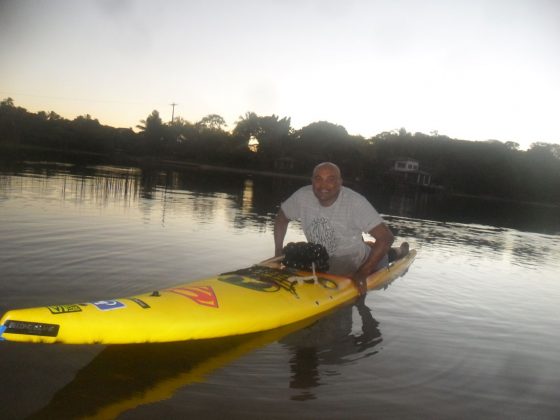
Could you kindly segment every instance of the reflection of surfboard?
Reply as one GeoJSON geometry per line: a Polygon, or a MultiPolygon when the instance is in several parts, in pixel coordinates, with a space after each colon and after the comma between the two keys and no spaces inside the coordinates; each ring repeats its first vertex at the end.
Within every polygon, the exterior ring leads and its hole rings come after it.
{"type": "MultiPolygon", "coordinates": [[[[349,278],[324,274],[319,274],[316,282],[300,281],[311,274],[270,266],[259,265],[206,279],[184,284],[154,292],[130,297],[96,302],[59,305],[9,311],[0,320],[0,337],[5,340],[27,342],[80,344],[100,343],[104,344],[164,342],[221,337],[263,331],[294,323],[326,312],[357,297],[357,290],[349,278]]],[[[368,289],[376,289],[383,287],[406,272],[416,255],[416,251],[412,250],[406,257],[371,275],[368,279],[368,289]]]]}
{"type": "Polygon", "coordinates": [[[108,346],[76,374],[75,378],[56,393],[48,404],[29,418],[77,418],[100,419],[117,418],[123,413],[141,406],[172,398],[178,390],[195,383],[203,383],[212,372],[253,351],[276,341],[289,348],[293,356],[290,362],[292,373],[290,388],[302,391],[292,398],[301,399],[301,395],[310,395],[308,389],[319,384],[313,381],[320,375],[310,365],[309,354],[318,351],[317,364],[343,364],[353,354],[357,355],[368,350],[366,358],[371,355],[370,350],[382,340],[377,322],[363,302],[354,305],[361,315],[363,334],[356,336],[352,334],[352,306],[336,309],[329,315],[311,318],[283,327],[259,333],[206,340],[198,340],[182,342],[108,346]]]}
{"type": "Polygon", "coordinates": [[[131,346],[116,345],[107,347],[85,367],[79,371],[74,379],[55,394],[49,404],[36,413],[30,418],[81,418],[102,419],[117,418],[120,414],[140,406],[153,403],[171,398],[180,389],[190,384],[204,381],[207,375],[244,355],[278,340],[294,331],[305,327],[315,322],[317,318],[313,318],[270,331],[247,335],[206,340],[170,343],[154,343],[131,346]]]}

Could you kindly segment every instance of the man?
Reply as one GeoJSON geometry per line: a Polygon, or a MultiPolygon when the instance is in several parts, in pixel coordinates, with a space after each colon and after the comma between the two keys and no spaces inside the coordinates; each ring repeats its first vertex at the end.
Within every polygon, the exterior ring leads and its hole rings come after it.
{"type": "Polygon", "coordinates": [[[325,161],[314,168],[311,185],[300,188],[282,204],[275,220],[274,229],[275,256],[282,255],[283,245],[288,225],[291,220],[300,220],[308,242],[322,244],[329,254],[330,273],[346,275],[352,277],[361,295],[367,291],[366,278],[377,269],[387,265],[388,261],[387,255],[394,240],[394,236],[381,217],[369,202],[360,194],[342,185],[342,178],[338,165],[325,161]],[[369,233],[375,240],[375,244],[365,243],[361,233],[369,233]]]}

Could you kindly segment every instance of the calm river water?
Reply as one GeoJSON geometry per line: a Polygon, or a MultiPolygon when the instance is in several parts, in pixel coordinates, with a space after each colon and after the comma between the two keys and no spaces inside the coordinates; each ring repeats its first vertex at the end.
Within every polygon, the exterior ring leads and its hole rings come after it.
{"type": "MultiPolygon", "coordinates": [[[[89,416],[129,419],[174,418],[310,418],[459,419],[560,418],[560,221],[558,209],[461,200],[451,202],[432,196],[382,195],[364,190],[398,236],[419,252],[408,274],[383,291],[369,292],[363,305],[346,307],[308,327],[227,339],[159,345],[104,346],[36,345],[0,342],[1,418],[76,418],[89,416]]],[[[304,181],[208,172],[144,171],[135,168],[89,167],[28,162],[0,170],[0,312],[19,307],[109,299],[144,292],[251,265],[273,255],[272,221],[279,202],[304,181]]],[[[288,241],[304,240],[295,225],[288,231],[288,241]]]]}

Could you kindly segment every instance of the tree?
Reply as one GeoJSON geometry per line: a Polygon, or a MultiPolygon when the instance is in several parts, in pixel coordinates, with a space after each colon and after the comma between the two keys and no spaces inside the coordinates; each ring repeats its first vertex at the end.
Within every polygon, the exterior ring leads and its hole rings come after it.
{"type": "Polygon", "coordinates": [[[223,127],[227,126],[226,122],[220,115],[216,114],[209,114],[196,123],[195,126],[200,130],[223,131],[223,127]]]}
{"type": "Polygon", "coordinates": [[[357,155],[362,149],[365,143],[361,137],[351,137],[343,126],[324,121],[319,121],[304,127],[296,133],[296,138],[295,143],[299,153],[305,161],[305,165],[308,167],[322,161],[330,161],[339,165],[348,178],[352,178],[361,177],[363,173],[362,165],[357,161],[357,155]]]}
{"type": "Polygon", "coordinates": [[[326,158],[347,146],[348,146],[347,142],[350,137],[348,133],[344,127],[339,125],[324,121],[320,121],[312,123],[307,126],[302,128],[297,134],[298,139],[304,148],[313,153],[327,155],[326,158]]]}
{"type": "Polygon", "coordinates": [[[519,143],[511,141],[508,141],[504,143],[504,144],[507,149],[515,151],[519,150],[520,145],[519,144],[519,143]]]}
{"type": "Polygon", "coordinates": [[[151,114],[144,120],[139,121],[141,124],[137,126],[140,130],[148,135],[155,133],[160,133],[163,126],[163,123],[158,111],[154,109],[151,114]]]}
{"type": "Polygon", "coordinates": [[[64,119],[60,116],[60,115],[53,111],[50,111],[48,114],[48,120],[53,121],[60,121],[64,119]]]}
{"type": "Polygon", "coordinates": [[[3,108],[7,107],[8,108],[13,108],[14,106],[14,100],[10,97],[9,97],[5,99],[0,103],[0,107],[3,108]]]}
{"type": "Polygon", "coordinates": [[[165,139],[166,126],[163,123],[159,113],[157,110],[153,110],[151,114],[144,120],[140,120],[141,124],[136,126],[141,130],[141,134],[145,140],[145,144],[149,153],[154,153],[159,154],[165,146],[162,144],[165,139]]]}
{"type": "Polygon", "coordinates": [[[274,158],[281,157],[288,153],[289,145],[293,131],[291,127],[291,119],[286,117],[280,118],[274,114],[270,116],[259,116],[253,112],[247,112],[244,117],[240,117],[233,131],[233,135],[237,137],[242,138],[247,146],[250,140],[258,141],[258,154],[270,158],[274,158]]]}
{"type": "Polygon", "coordinates": [[[546,159],[552,157],[560,160],[560,144],[553,144],[542,142],[536,142],[532,143],[527,153],[546,159]]]}
{"type": "Polygon", "coordinates": [[[174,118],[173,122],[168,124],[170,133],[175,140],[179,143],[194,139],[196,136],[197,131],[195,125],[186,120],[179,116],[174,118]]]}
{"type": "Polygon", "coordinates": [[[195,146],[194,143],[199,137],[198,131],[193,124],[179,116],[166,126],[169,139],[166,146],[166,153],[176,156],[187,158],[192,158],[193,156],[195,146]]]}
{"type": "Polygon", "coordinates": [[[256,113],[252,112],[246,112],[245,117],[240,117],[232,133],[235,136],[243,138],[248,141],[252,137],[258,138],[261,129],[260,126],[260,117],[256,113]]]}

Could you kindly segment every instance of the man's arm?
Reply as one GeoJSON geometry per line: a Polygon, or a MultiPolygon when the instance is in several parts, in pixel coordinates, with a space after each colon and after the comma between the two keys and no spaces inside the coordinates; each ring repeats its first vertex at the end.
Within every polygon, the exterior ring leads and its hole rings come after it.
{"type": "Polygon", "coordinates": [[[282,210],[283,209],[279,209],[275,219],[274,226],[274,234],[275,252],[275,256],[279,256],[282,255],[283,247],[284,240],[286,235],[288,225],[290,221],[286,216],[282,210]]]}
{"type": "Polygon", "coordinates": [[[368,232],[371,236],[375,238],[375,242],[369,255],[365,262],[363,263],[352,277],[358,288],[361,294],[365,293],[367,289],[365,282],[367,277],[373,272],[379,263],[389,251],[394,240],[394,236],[388,227],[385,223],[381,223],[368,232]]]}

